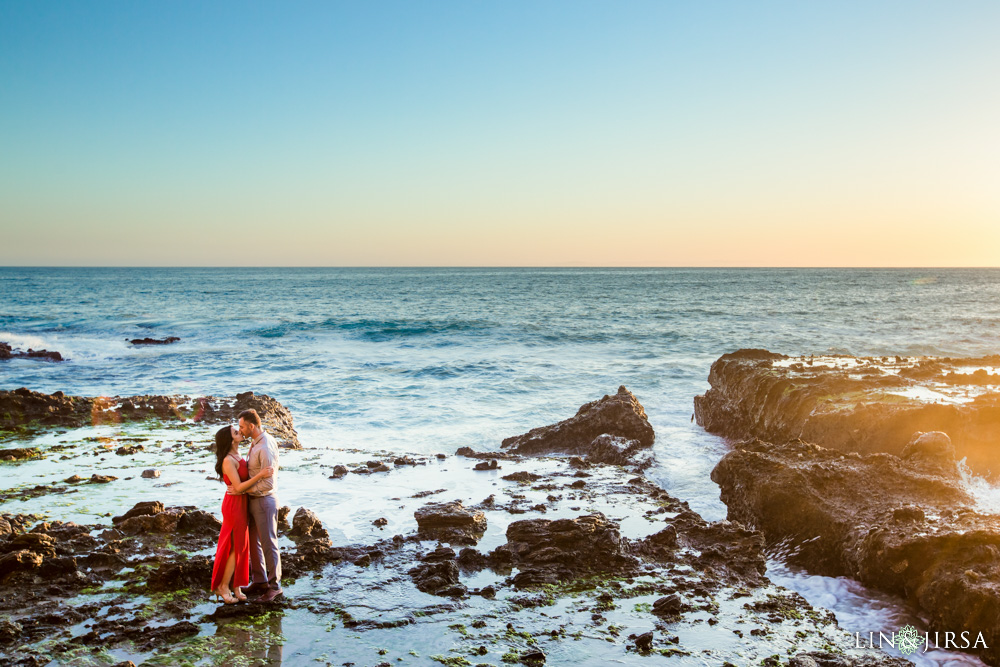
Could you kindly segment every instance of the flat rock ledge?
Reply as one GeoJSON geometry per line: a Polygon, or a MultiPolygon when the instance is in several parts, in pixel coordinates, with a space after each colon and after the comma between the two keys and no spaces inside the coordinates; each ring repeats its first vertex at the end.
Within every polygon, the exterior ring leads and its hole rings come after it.
{"type": "Polygon", "coordinates": [[[428,503],[414,512],[418,527],[418,532],[424,539],[435,539],[444,542],[461,545],[475,545],[487,530],[487,519],[482,511],[465,508],[460,500],[450,502],[440,502],[428,503]]]}
{"type": "Polygon", "coordinates": [[[934,433],[913,437],[903,458],[888,454],[847,453],[799,441],[777,445],[753,439],[739,444],[718,463],[711,476],[719,485],[731,519],[762,530],[769,544],[784,549],[790,561],[822,575],[852,577],[871,587],[902,596],[920,609],[930,620],[930,629],[942,633],[968,631],[974,639],[981,631],[988,647],[977,652],[989,664],[1000,664],[1000,516],[981,512],[965,489],[953,457],[948,465],[948,445],[945,434],[934,433]]]}
{"type": "Polygon", "coordinates": [[[179,420],[191,420],[208,424],[234,423],[239,413],[246,409],[255,409],[260,416],[266,430],[277,439],[282,448],[301,449],[290,411],[276,400],[267,395],[245,392],[229,398],[149,395],[125,397],[88,397],[68,396],[60,391],[48,394],[21,388],[14,390],[0,390],[0,431],[35,426],[79,427],[90,424],[100,424],[157,419],[166,421],[179,420]]]}
{"type": "Polygon", "coordinates": [[[847,452],[900,454],[915,432],[943,431],[950,436],[959,459],[966,458],[971,470],[996,479],[1000,471],[997,455],[1000,444],[1000,355],[971,359],[916,357],[852,357],[848,356],[790,357],[765,350],[745,349],[724,355],[712,364],[709,376],[710,390],[694,399],[695,418],[707,431],[737,440],[752,438],[778,443],[800,439],[847,452]]]}
{"type": "Polygon", "coordinates": [[[590,457],[594,463],[608,463],[622,465],[633,462],[634,454],[652,447],[655,436],[644,409],[635,395],[621,385],[615,395],[606,395],[601,399],[584,404],[573,417],[554,424],[533,429],[522,435],[507,438],[502,441],[501,447],[515,454],[530,455],[557,453],[590,457]]]}

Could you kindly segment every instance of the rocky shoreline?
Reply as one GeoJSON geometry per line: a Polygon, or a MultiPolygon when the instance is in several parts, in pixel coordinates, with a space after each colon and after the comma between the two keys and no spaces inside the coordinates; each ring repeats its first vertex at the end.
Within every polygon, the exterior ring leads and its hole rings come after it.
{"type": "Polygon", "coordinates": [[[931,631],[969,634],[978,645],[961,647],[996,665],[1000,660],[1000,516],[982,509],[968,489],[957,458],[979,461],[982,474],[990,473],[983,463],[1000,442],[988,440],[996,430],[996,375],[981,366],[998,360],[992,357],[972,360],[832,358],[819,363],[813,358],[791,358],[760,350],[743,350],[720,358],[712,367],[709,392],[695,399],[696,418],[707,430],[743,440],[736,443],[711,472],[731,519],[759,529],[771,547],[782,549],[790,561],[818,574],[852,577],[868,586],[901,596],[926,616],[931,631]],[[947,397],[941,385],[960,388],[963,402],[919,401],[921,387],[947,397]],[[963,391],[971,383],[978,391],[963,391]]]}
{"type": "Polygon", "coordinates": [[[269,432],[278,439],[280,447],[294,449],[301,448],[290,411],[271,397],[247,392],[228,398],[149,395],[122,397],[88,397],[68,396],[61,392],[46,394],[19,387],[15,390],[0,390],[0,436],[6,431],[19,435],[41,427],[59,426],[72,428],[86,425],[111,424],[149,420],[191,422],[203,424],[234,423],[240,411],[254,408],[268,425],[269,432]]]}
{"type": "Polygon", "coordinates": [[[747,349],[724,355],[712,364],[709,376],[710,389],[694,401],[696,422],[709,432],[739,440],[753,437],[778,444],[798,439],[846,452],[901,454],[915,432],[943,431],[951,437],[958,459],[965,458],[971,470],[994,479],[1000,472],[997,455],[1000,444],[1000,355],[971,359],[916,357],[792,357],[763,350],[747,349]]]}
{"type": "MultiPolygon", "coordinates": [[[[342,529],[306,506],[283,508],[281,528],[287,599],[275,605],[215,606],[206,591],[220,521],[202,508],[146,499],[125,507],[109,520],[80,525],[57,517],[4,513],[0,525],[0,656],[11,665],[42,665],[56,658],[107,665],[117,659],[168,665],[213,650],[222,658],[244,651],[261,664],[281,657],[282,644],[295,639],[280,632],[282,617],[335,652],[337,664],[494,664],[636,659],[659,654],[689,664],[900,665],[909,663],[876,651],[853,650],[832,615],[767,580],[764,534],[735,521],[709,522],[646,478],[654,436],[639,400],[622,386],[617,393],[587,404],[567,420],[504,441],[504,452],[460,451],[427,458],[391,452],[353,452],[354,460],[336,463],[309,449],[288,452],[282,474],[305,476],[326,468],[328,493],[366,493],[379,501],[363,514],[372,539],[334,541],[342,529]],[[241,644],[239,629],[248,628],[267,645],[241,644]],[[401,497],[396,490],[425,488],[432,481],[455,489],[430,488],[401,497]],[[201,630],[206,623],[218,629],[213,636],[201,630]]],[[[27,421],[67,428],[101,423],[109,412],[140,429],[147,418],[172,423],[194,413],[203,424],[222,419],[254,400],[291,429],[291,415],[271,398],[242,394],[233,402],[148,396],[99,401],[19,391],[0,393],[5,429],[20,428],[27,421]]],[[[0,494],[6,504],[123,484],[94,473],[47,486],[7,489],[0,494]]],[[[6,465],[36,465],[57,453],[72,456],[71,430],[55,444],[21,443],[38,454],[6,465]]],[[[316,657],[316,646],[286,647],[286,655],[316,657]]],[[[195,461],[206,452],[180,448],[181,461],[195,461]]],[[[139,461],[147,450],[131,453],[139,461]]]]}

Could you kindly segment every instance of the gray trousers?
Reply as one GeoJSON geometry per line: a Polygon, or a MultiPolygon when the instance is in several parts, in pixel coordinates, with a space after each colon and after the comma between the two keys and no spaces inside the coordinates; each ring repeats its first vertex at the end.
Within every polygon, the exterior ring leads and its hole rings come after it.
{"type": "Polygon", "coordinates": [[[251,583],[267,583],[269,588],[280,590],[281,570],[280,554],[277,541],[277,501],[274,495],[258,497],[250,496],[248,509],[249,547],[251,566],[251,583]]]}

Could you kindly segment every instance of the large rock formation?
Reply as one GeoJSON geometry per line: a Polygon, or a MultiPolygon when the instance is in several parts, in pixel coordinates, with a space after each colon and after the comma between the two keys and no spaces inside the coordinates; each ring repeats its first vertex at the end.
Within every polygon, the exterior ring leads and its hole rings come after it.
{"type": "Polygon", "coordinates": [[[915,431],[945,431],[952,439],[958,458],[966,457],[970,468],[984,475],[998,475],[997,446],[1000,441],[1000,372],[1000,356],[967,359],[905,358],[900,357],[862,358],[842,356],[793,358],[763,350],[742,350],[724,355],[713,364],[709,375],[710,390],[694,399],[695,416],[699,424],[710,432],[736,439],[756,437],[771,442],[788,442],[798,438],[843,451],[901,453],[915,431]]]}
{"type": "Polygon", "coordinates": [[[635,396],[622,385],[617,393],[586,404],[580,407],[575,416],[552,425],[535,428],[521,435],[504,439],[501,446],[510,449],[513,453],[532,455],[551,453],[586,455],[593,454],[603,462],[627,463],[630,456],[640,450],[651,447],[654,441],[654,432],[646,416],[644,409],[635,396]]]}
{"type": "Polygon", "coordinates": [[[869,586],[899,595],[922,609],[934,631],[983,633],[989,649],[979,651],[984,659],[1000,665],[1000,516],[979,512],[974,499],[964,490],[956,465],[941,434],[914,438],[905,459],[887,454],[846,453],[799,441],[777,445],[755,440],[742,443],[719,462],[712,474],[728,507],[729,518],[762,530],[768,542],[784,550],[790,562],[801,564],[813,572],[833,576],[850,576],[869,586]]]}
{"type": "Polygon", "coordinates": [[[0,390],[0,429],[11,429],[25,425],[77,427],[89,424],[116,423],[154,418],[164,420],[191,420],[211,424],[234,423],[241,411],[252,408],[258,412],[266,430],[278,440],[280,447],[301,449],[289,410],[269,396],[246,392],[230,398],[147,395],[127,397],[86,397],[66,396],[62,391],[46,394],[21,388],[14,390],[0,390]]]}

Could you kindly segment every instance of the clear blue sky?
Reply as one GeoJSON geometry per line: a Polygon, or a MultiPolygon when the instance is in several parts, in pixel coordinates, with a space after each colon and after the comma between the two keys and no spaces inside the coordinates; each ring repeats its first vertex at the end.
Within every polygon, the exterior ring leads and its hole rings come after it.
{"type": "Polygon", "coordinates": [[[213,3],[0,2],[0,265],[57,265],[999,265],[1000,253],[1000,4],[996,2],[377,2],[213,3]]]}

